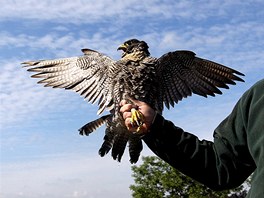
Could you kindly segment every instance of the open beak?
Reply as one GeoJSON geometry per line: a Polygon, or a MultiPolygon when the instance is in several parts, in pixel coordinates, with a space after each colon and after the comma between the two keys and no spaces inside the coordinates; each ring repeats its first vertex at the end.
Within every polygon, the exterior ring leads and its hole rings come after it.
{"type": "Polygon", "coordinates": [[[127,46],[124,44],[123,44],[119,46],[117,50],[123,50],[125,52],[127,50],[127,46]]]}

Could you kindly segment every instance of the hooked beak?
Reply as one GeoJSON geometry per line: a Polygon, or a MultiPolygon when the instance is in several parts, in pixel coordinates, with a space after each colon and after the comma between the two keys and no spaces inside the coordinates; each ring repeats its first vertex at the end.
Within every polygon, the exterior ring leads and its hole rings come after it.
{"type": "Polygon", "coordinates": [[[123,44],[119,46],[117,50],[123,50],[125,52],[127,50],[127,46],[124,44],[123,44]]]}

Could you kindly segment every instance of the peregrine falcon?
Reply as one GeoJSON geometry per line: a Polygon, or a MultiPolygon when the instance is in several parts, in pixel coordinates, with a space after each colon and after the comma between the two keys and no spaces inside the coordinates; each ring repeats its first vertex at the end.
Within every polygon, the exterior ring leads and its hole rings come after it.
{"type": "Polygon", "coordinates": [[[30,61],[22,63],[26,67],[30,67],[28,71],[37,73],[31,76],[34,78],[42,78],[39,82],[44,84],[48,87],[70,89],[78,93],[91,103],[98,103],[98,114],[102,114],[106,109],[109,113],[85,125],[79,129],[81,135],[88,135],[102,125],[106,125],[104,140],[99,152],[102,157],[111,150],[113,159],[120,161],[125,150],[127,143],[129,148],[130,162],[137,163],[142,147],[143,149],[140,131],[144,118],[139,111],[134,110],[131,122],[139,128],[133,133],[129,132],[119,111],[119,104],[122,99],[132,103],[134,99],[148,103],[154,109],[159,113],[163,113],[164,105],[168,108],[184,98],[192,95],[192,93],[206,97],[209,95],[221,94],[220,88],[229,88],[227,84],[237,84],[233,81],[243,81],[238,75],[244,76],[243,74],[233,69],[211,61],[197,57],[195,53],[191,51],[175,51],[166,53],[159,58],[151,57],[149,52],[147,42],[134,39],[130,39],[117,48],[123,51],[121,59],[116,61],[101,53],[90,49],[82,49],[84,56],[48,60],[30,61]]]}

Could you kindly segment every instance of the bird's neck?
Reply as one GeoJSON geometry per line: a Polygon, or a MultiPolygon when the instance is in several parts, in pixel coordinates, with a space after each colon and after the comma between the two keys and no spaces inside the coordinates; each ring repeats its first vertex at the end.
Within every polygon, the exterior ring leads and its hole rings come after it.
{"type": "Polygon", "coordinates": [[[127,60],[135,62],[141,61],[142,60],[148,56],[148,54],[147,54],[143,51],[138,51],[131,53],[127,54],[121,59],[126,60],[127,60]]]}

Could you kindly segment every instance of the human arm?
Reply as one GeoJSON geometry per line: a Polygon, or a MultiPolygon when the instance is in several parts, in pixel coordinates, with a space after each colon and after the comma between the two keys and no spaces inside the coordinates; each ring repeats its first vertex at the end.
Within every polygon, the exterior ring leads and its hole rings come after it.
{"type": "MultiPolygon", "coordinates": [[[[254,134],[247,134],[249,130],[251,131],[257,129],[249,129],[248,124],[249,115],[255,113],[251,110],[263,112],[263,104],[258,106],[255,110],[251,108],[255,103],[259,104],[258,99],[252,100],[255,88],[250,91],[246,92],[236,105],[232,112],[216,129],[214,133],[214,142],[204,140],[200,141],[197,137],[189,133],[185,132],[180,128],[175,126],[172,122],[165,120],[159,113],[155,118],[151,116],[154,120],[152,124],[148,122],[143,139],[150,149],[161,158],[185,174],[215,190],[220,190],[232,188],[239,185],[255,170],[256,166],[254,156],[252,158],[250,149],[256,147],[255,145],[249,146],[247,141],[254,137],[256,142],[257,140],[264,133],[254,134]]],[[[250,125],[255,124],[263,123],[260,118],[263,113],[258,113],[255,117],[259,117],[258,121],[252,120],[250,125]]],[[[125,114],[128,116],[124,116],[125,120],[129,119],[129,114],[125,114]]],[[[261,151],[261,145],[257,147],[261,151]]],[[[258,158],[263,160],[263,156],[258,158]]],[[[261,90],[263,94],[263,86],[261,90]]]]}
{"type": "Polygon", "coordinates": [[[157,115],[155,121],[151,127],[150,132],[145,135],[143,139],[150,149],[159,157],[183,173],[204,184],[214,190],[221,190],[233,188],[241,184],[251,173],[255,168],[252,162],[248,163],[244,163],[238,160],[236,156],[232,151],[233,148],[229,148],[223,145],[221,138],[215,137],[214,142],[204,140],[200,140],[194,135],[184,131],[169,121],[164,119],[161,115],[157,115]]]}

